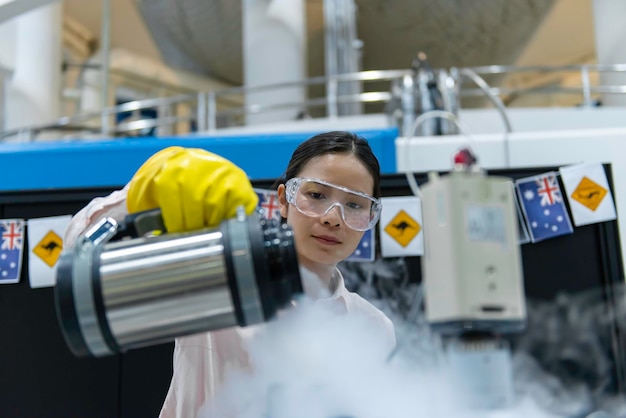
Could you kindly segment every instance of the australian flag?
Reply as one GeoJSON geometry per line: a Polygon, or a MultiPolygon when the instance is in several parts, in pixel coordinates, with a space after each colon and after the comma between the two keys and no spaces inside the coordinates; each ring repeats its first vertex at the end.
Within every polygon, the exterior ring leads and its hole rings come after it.
{"type": "Polygon", "coordinates": [[[375,239],[374,230],[370,229],[365,232],[362,238],[354,252],[345,261],[374,261],[375,257],[375,239]]]}
{"type": "Polygon", "coordinates": [[[519,198],[527,223],[532,242],[536,242],[547,239],[567,234],[573,233],[573,229],[571,223],[567,210],[564,203],[560,187],[555,173],[551,172],[542,175],[516,180],[516,186],[519,198]]]}
{"type": "Polygon", "coordinates": [[[21,268],[21,259],[23,244],[23,240],[24,220],[10,219],[8,220],[0,220],[0,283],[15,283],[19,281],[21,268]]]}
{"type": "Polygon", "coordinates": [[[255,191],[259,199],[258,206],[263,216],[267,219],[281,219],[278,200],[278,196],[276,190],[260,189],[254,188],[255,191]]]}

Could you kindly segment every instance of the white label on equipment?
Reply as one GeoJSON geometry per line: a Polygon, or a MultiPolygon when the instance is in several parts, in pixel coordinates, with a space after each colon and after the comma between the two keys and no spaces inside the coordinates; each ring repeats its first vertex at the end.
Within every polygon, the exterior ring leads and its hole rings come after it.
{"type": "Polygon", "coordinates": [[[469,238],[471,241],[488,242],[495,242],[506,246],[506,236],[504,215],[504,211],[502,207],[474,205],[468,205],[466,209],[466,225],[469,238]]]}

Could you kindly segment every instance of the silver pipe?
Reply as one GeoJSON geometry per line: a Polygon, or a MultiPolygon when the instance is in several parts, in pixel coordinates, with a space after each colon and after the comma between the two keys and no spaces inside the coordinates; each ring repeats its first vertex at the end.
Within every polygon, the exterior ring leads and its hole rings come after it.
{"type": "MultiPolygon", "coordinates": [[[[570,88],[560,87],[540,87],[528,89],[512,88],[501,88],[491,87],[487,90],[493,95],[498,96],[517,93],[536,94],[554,93],[569,94],[575,94],[580,95],[583,91],[582,87],[574,87],[570,88]]],[[[622,94],[626,93],[626,86],[591,86],[589,89],[590,93],[617,94],[622,94]]],[[[485,95],[485,91],[481,89],[466,89],[460,93],[462,97],[477,97],[485,95]]]]}
{"type": "MultiPolygon", "coordinates": [[[[458,116],[459,102],[457,81],[458,77],[454,68],[449,73],[445,70],[440,70],[437,75],[437,87],[440,92],[443,110],[448,111],[458,116]]],[[[447,120],[444,119],[440,121],[441,131],[441,135],[453,135],[458,134],[458,130],[455,124],[451,123],[447,120]]]]}
{"type": "Polygon", "coordinates": [[[581,70],[581,81],[583,92],[583,107],[591,107],[591,97],[590,86],[589,69],[584,65],[581,70]]]}
{"type": "Polygon", "coordinates": [[[332,103],[337,91],[336,81],[333,77],[338,74],[338,53],[337,16],[337,11],[335,7],[335,0],[324,0],[323,4],[325,43],[325,65],[326,87],[326,92],[328,103],[327,108],[328,115],[332,117],[337,116],[336,103],[332,103]]]}
{"type": "MultiPolygon", "coordinates": [[[[342,0],[338,2],[339,10],[336,16],[340,23],[338,30],[339,35],[338,44],[338,74],[354,73],[358,72],[360,68],[358,56],[358,43],[356,25],[356,6],[353,0],[342,0]]],[[[361,82],[355,81],[350,81],[348,82],[340,82],[338,86],[338,96],[359,94],[362,90],[361,82]]],[[[350,102],[340,106],[339,114],[343,116],[346,115],[354,115],[362,113],[361,102],[350,102]]]]}
{"type": "Polygon", "coordinates": [[[346,47],[350,53],[346,55],[349,60],[347,71],[349,73],[355,73],[359,71],[361,67],[359,58],[360,54],[361,42],[358,38],[357,27],[357,6],[353,0],[345,0],[344,5],[345,10],[344,13],[344,17],[346,24],[346,30],[347,32],[346,37],[347,43],[346,47]]]}
{"type": "Polygon", "coordinates": [[[109,113],[118,113],[127,112],[160,106],[161,105],[169,105],[195,100],[197,96],[194,94],[186,94],[177,96],[146,99],[128,102],[108,108],[104,110],[109,113]]]}
{"type": "Polygon", "coordinates": [[[498,96],[491,94],[490,87],[486,81],[472,70],[468,68],[460,69],[460,75],[470,78],[485,94],[492,103],[496,106],[502,117],[505,127],[505,131],[503,140],[504,148],[505,167],[510,167],[510,152],[509,135],[512,131],[512,126],[508,117],[505,106],[498,96]]]}
{"type": "Polygon", "coordinates": [[[234,87],[221,90],[214,92],[221,97],[231,95],[236,95],[248,92],[254,92],[294,87],[325,84],[332,79],[343,82],[344,81],[387,81],[402,77],[407,74],[411,74],[410,70],[369,70],[356,73],[341,74],[334,76],[321,76],[309,78],[305,80],[255,86],[250,86],[234,87]]]}
{"type": "Polygon", "coordinates": [[[501,114],[506,130],[508,133],[512,132],[512,127],[510,121],[506,112],[506,108],[500,98],[490,92],[490,86],[479,76],[470,68],[463,68],[459,70],[460,74],[467,77],[475,83],[484,93],[490,101],[494,104],[501,114]]]}
{"type": "MultiPolygon", "coordinates": [[[[433,70],[421,68],[416,75],[416,88],[419,95],[419,101],[416,105],[419,114],[425,114],[435,109],[435,105],[433,101],[433,97],[429,87],[430,83],[434,82],[434,75],[433,70]]],[[[421,126],[419,135],[428,136],[437,135],[437,120],[433,119],[427,119],[421,126]]],[[[413,135],[417,134],[413,129],[412,134],[413,135]]]]}
{"type": "MultiPolygon", "coordinates": [[[[286,103],[266,105],[254,104],[239,108],[226,109],[219,112],[220,116],[232,116],[246,114],[258,113],[266,111],[277,110],[288,108],[292,108],[303,104],[302,102],[286,102],[286,103]]],[[[328,102],[326,98],[317,98],[315,99],[309,99],[303,103],[307,108],[312,107],[328,107],[328,102]]],[[[385,92],[381,92],[382,95],[385,92]]]]}
{"type": "MultiPolygon", "coordinates": [[[[186,116],[163,116],[157,119],[153,119],[153,118],[137,120],[131,122],[121,123],[116,126],[113,132],[117,133],[121,133],[156,127],[157,128],[165,126],[177,124],[177,123],[190,121],[192,117],[186,116]]],[[[169,135],[168,131],[161,131],[158,136],[169,135]]]]}
{"type": "Polygon", "coordinates": [[[327,87],[327,116],[331,118],[336,118],[338,115],[338,105],[337,101],[338,89],[338,81],[334,78],[330,78],[327,87]]]}
{"type": "MultiPolygon", "coordinates": [[[[223,116],[234,115],[249,114],[282,109],[287,109],[302,105],[307,107],[327,106],[328,102],[326,98],[316,98],[307,100],[303,102],[288,102],[277,104],[266,105],[252,104],[245,107],[222,110],[218,113],[223,116]]],[[[366,92],[354,95],[336,97],[336,103],[351,103],[360,102],[367,103],[386,102],[390,100],[392,96],[390,92],[366,92]]]]}
{"type": "Polygon", "coordinates": [[[4,131],[6,124],[6,107],[7,93],[6,95],[7,89],[7,78],[4,73],[0,73],[0,129],[4,131]]]}
{"type": "Polygon", "coordinates": [[[167,122],[167,121],[176,119],[175,112],[173,109],[173,105],[161,104],[157,109],[157,117],[155,121],[157,124],[156,136],[162,137],[166,136],[170,136],[174,134],[172,127],[172,124],[167,122]]]}
{"type": "Polygon", "coordinates": [[[214,132],[217,128],[217,112],[216,93],[212,91],[208,93],[207,112],[206,119],[207,117],[207,128],[209,132],[214,132]]]}
{"type": "Polygon", "coordinates": [[[197,131],[201,132],[207,130],[207,94],[209,93],[203,92],[199,92],[197,100],[197,112],[196,119],[197,131]]]}
{"type": "Polygon", "coordinates": [[[412,136],[411,129],[416,112],[415,99],[415,88],[414,77],[410,75],[406,75],[402,78],[401,97],[402,121],[402,129],[401,136],[408,137],[412,136]]]}
{"type": "Polygon", "coordinates": [[[565,71],[577,72],[581,71],[582,67],[587,67],[589,70],[601,72],[626,72],[626,64],[596,64],[586,65],[575,65],[553,66],[542,65],[528,66],[513,66],[495,65],[472,67],[467,67],[470,69],[479,74],[500,74],[507,73],[530,72],[567,72],[565,71]]]}
{"type": "MultiPolygon", "coordinates": [[[[111,7],[110,0],[102,0],[102,17],[101,40],[101,56],[102,98],[101,96],[102,109],[105,109],[109,107],[109,80],[110,58],[110,35],[111,7]]],[[[103,135],[108,135],[110,131],[110,117],[107,112],[103,112],[101,118],[101,129],[103,135]]]]}

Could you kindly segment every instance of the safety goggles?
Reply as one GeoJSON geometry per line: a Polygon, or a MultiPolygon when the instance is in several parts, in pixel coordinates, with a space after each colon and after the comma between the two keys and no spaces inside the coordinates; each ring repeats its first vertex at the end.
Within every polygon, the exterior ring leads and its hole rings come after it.
{"type": "Polygon", "coordinates": [[[348,227],[358,231],[365,231],[372,228],[378,220],[383,206],[378,199],[363,193],[317,179],[311,178],[292,178],[286,182],[286,200],[293,205],[303,214],[315,217],[325,215],[335,207],[339,208],[343,220],[348,227]]]}

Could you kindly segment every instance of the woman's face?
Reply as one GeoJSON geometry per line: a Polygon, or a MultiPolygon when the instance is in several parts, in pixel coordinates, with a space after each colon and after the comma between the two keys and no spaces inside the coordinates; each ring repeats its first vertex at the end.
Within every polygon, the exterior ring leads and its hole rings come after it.
{"type": "MultiPolygon", "coordinates": [[[[357,246],[364,232],[354,230],[347,226],[341,216],[340,209],[336,207],[330,210],[327,214],[314,217],[303,214],[286,201],[285,186],[281,184],[278,189],[279,202],[281,215],[285,218],[293,230],[300,263],[310,268],[320,264],[327,265],[334,265],[351,255],[357,246]]],[[[327,154],[310,159],[297,176],[318,179],[370,195],[373,195],[373,179],[366,167],[357,157],[351,154],[327,154]]]]}

